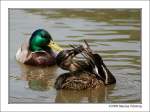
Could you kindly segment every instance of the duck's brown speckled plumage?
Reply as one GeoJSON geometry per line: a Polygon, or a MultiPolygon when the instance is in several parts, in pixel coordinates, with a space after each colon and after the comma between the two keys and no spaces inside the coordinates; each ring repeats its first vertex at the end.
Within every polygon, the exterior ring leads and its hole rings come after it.
{"type": "Polygon", "coordinates": [[[82,46],[78,47],[71,50],[66,50],[59,53],[57,57],[57,65],[63,69],[70,71],[70,72],[62,74],[56,79],[55,86],[56,89],[65,89],[80,90],[90,88],[95,88],[99,86],[103,86],[116,83],[115,77],[111,73],[103,62],[102,58],[97,54],[92,53],[91,50],[92,49],[86,49],[82,46]],[[77,61],[79,60],[72,59],[78,54],[83,53],[83,52],[85,53],[87,60],[77,61]],[[85,51],[86,51],[88,52],[84,52],[85,51]],[[94,62],[91,62],[92,61],[94,62]]]}
{"type": "Polygon", "coordinates": [[[99,86],[103,86],[102,85],[104,86],[103,82],[101,80],[97,80],[96,76],[95,75],[85,71],[80,72],[78,71],[79,72],[65,73],[61,75],[56,79],[58,79],[55,83],[55,88],[58,89],[68,89],[79,90],[89,88],[95,88],[99,86]]]}

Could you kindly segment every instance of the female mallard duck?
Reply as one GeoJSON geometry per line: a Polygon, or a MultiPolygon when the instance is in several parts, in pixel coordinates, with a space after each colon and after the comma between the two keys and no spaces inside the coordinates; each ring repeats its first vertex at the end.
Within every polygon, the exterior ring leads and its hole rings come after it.
{"type": "Polygon", "coordinates": [[[34,31],[31,37],[32,38],[27,39],[27,41],[23,43],[19,49],[16,54],[16,59],[20,62],[25,64],[34,65],[40,65],[44,66],[57,64],[56,63],[56,59],[55,59],[57,54],[58,54],[59,51],[62,51],[62,47],[61,49],[57,44],[55,44],[50,35],[46,30],[42,29],[37,29],[39,30],[34,31]]]}
{"type": "MultiPolygon", "coordinates": [[[[57,56],[56,61],[57,65],[61,67],[62,69],[69,70],[70,72],[62,74],[56,79],[55,86],[56,89],[70,89],[79,90],[89,88],[94,88],[103,85],[108,85],[116,83],[116,80],[112,73],[109,70],[104,63],[100,55],[98,54],[93,53],[89,46],[86,48],[82,46],[69,50],[65,50],[60,52],[57,56]],[[87,59],[83,61],[81,61],[73,59],[77,54],[81,54],[80,53],[87,59]]],[[[87,42],[86,44],[88,45],[87,42]]]]}

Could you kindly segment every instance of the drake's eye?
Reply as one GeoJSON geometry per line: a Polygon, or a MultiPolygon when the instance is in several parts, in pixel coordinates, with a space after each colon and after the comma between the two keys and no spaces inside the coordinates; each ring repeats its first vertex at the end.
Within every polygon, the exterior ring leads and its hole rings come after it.
{"type": "Polygon", "coordinates": [[[43,38],[47,38],[47,37],[42,35],[43,38]]]}
{"type": "Polygon", "coordinates": [[[49,38],[49,35],[47,34],[42,34],[41,37],[45,38],[49,38]]]}

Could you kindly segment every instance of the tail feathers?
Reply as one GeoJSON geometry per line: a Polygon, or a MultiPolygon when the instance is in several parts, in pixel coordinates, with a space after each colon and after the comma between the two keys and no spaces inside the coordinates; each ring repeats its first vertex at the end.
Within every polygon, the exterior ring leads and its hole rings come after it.
{"type": "Polygon", "coordinates": [[[107,83],[104,84],[106,85],[115,84],[116,82],[116,80],[114,76],[112,74],[111,76],[109,76],[107,83]]]}
{"type": "Polygon", "coordinates": [[[103,64],[102,66],[105,73],[106,78],[105,83],[105,85],[115,84],[116,82],[116,80],[112,73],[111,73],[104,63],[103,64]]]}

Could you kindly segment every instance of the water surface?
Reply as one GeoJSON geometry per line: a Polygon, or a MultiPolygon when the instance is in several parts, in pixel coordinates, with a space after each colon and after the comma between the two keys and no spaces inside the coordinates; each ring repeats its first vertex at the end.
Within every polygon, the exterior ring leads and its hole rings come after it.
{"type": "Polygon", "coordinates": [[[140,10],[132,9],[65,9],[9,9],[9,103],[141,103],[141,36],[141,21],[140,10]],[[32,32],[39,28],[43,28],[47,30],[58,44],[65,49],[69,49],[69,44],[77,45],[82,44],[83,40],[86,39],[90,45],[93,50],[101,55],[105,63],[110,70],[116,78],[117,82],[115,85],[93,89],[78,91],[63,90],[57,91],[53,86],[56,78],[62,73],[67,72],[55,66],[51,67],[35,67],[18,63],[15,59],[15,54],[17,50],[25,39],[31,36],[32,32]]]}

